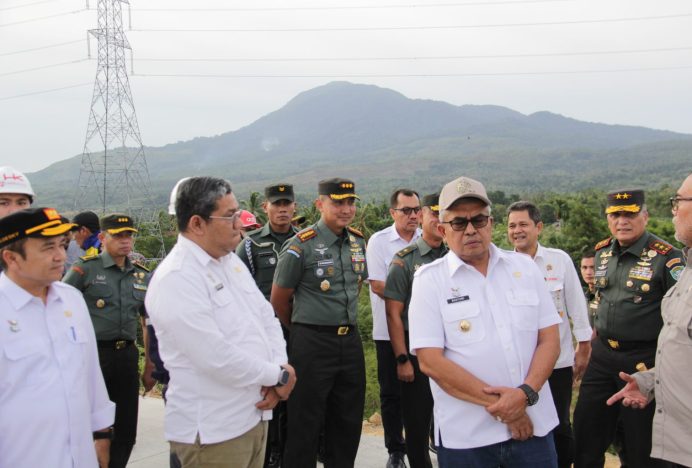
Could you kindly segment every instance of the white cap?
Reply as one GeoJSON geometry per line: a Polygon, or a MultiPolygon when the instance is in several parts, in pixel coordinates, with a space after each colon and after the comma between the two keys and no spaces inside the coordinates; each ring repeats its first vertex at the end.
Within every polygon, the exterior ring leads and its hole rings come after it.
{"type": "Polygon", "coordinates": [[[9,166],[0,167],[0,193],[23,194],[29,196],[32,201],[35,194],[27,177],[22,173],[9,166]]]}
{"type": "Polygon", "coordinates": [[[178,189],[181,184],[187,180],[191,177],[184,177],[177,182],[173,188],[171,192],[169,200],[168,213],[170,215],[176,215],[175,205],[176,203],[178,189]]]}
{"type": "Polygon", "coordinates": [[[446,210],[458,200],[462,198],[472,198],[477,199],[490,206],[491,202],[482,183],[467,177],[460,177],[444,185],[439,198],[440,210],[446,210]]]}

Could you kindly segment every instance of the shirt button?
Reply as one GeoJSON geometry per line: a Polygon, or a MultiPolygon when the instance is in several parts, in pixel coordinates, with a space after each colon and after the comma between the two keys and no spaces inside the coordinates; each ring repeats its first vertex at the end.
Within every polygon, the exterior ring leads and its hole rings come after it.
{"type": "Polygon", "coordinates": [[[657,413],[659,413],[659,414],[663,412],[663,410],[661,409],[657,409],[657,413]]]}
{"type": "Polygon", "coordinates": [[[657,378],[655,382],[656,384],[660,384],[660,382],[657,378]]]}

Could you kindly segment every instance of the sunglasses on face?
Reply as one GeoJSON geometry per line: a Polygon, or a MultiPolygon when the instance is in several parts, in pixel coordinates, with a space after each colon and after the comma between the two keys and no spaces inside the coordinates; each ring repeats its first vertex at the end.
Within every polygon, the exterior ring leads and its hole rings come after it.
{"type": "Polygon", "coordinates": [[[395,211],[399,211],[403,213],[404,215],[409,216],[413,213],[417,214],[421,211],[421,207],[405,207],[403,208],[394,208],[395,211]]]}
{"type": "Polygon", "coordinates": [[[456,231],[460,232],[466,230],[469,224],[472,224],[475,229],[479,229],[485,227],[489,223],[490,216],[484,215],[477,215],[472,218],[464,218],[458,217],[446,222],[442,222],[439,224],[449,224],[455,232],[456,231]]]}

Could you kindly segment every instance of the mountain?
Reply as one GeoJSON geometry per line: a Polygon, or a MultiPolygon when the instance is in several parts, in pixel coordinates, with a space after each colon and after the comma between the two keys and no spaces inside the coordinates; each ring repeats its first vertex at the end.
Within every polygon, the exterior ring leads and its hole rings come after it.
{"type": "MultiPolygon", "coordinates": [[[[443,102],[408,98],[398,92],[371,85],[333,82],[299,94],[279,109],[236,131],[145,149],[155,202],[163,206],[175,181],[184,176],[212,174],[228,178],[241,198],[277,180],[293,183],[303,202],[314,197],[317,181],[327,177],[340,176],[354,178],[358,192],[368,197],[384,198],[395,186],[410,186],[425,192],[437,190],[445,181],[462,174],[482,180],[489,190],[523,193],[548,190],[569,191],[592,187],[611,188],[621,185],[657,186],[676,181],[691,168],[692,135],[638,127],[584,122],[548,112],[526,115],[501,106],[479,105],[456,106],[443,102]]],[[[29,175],[42,203],[71,208],[79,172],[80,156],[76,156],[29,175]]]]}

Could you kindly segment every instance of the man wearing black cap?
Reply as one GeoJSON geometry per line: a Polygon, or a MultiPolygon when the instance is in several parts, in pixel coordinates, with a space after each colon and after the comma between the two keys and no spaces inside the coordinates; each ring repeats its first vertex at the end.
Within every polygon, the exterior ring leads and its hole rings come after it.
{"type": "Polygon", "coordinates": [[[99,366],[93,329],[84,300],[74,289],[59,282],[65,259],[62,236],[75,225],[63,221],[53,208],[33,208],[15,212],[0,220],[0,263],[4,271],[0,276],[0,340],[3,349],[0,359],[0,467],[76,466],[83,467],[107,463],[110,429],[114,419],[114,405],[109,400],[99,366]]]}
{"type": "Polygon", "coordinates": [[[91,211],[85,211],[79,213],[74,217],[73,222],[77,227],[74,233],[74,239],[79,247],[83,250],[85,256],[93,256],[98,255],[101,251],[101,241],[99,237],[101,227],[98,215],[91,211]]]}
{"type": "Polygon", "coordinates": [[[606,406],[606,400],[625,385],[618,377],[619,370],[631,374],[654,365],[658,335],[663,325],[661,314],[661,302],[664,295],[677,281],[680,272],[676,268],[684,260],[680,251],[661,239],[646,231],[648,217],[643,190],[619,190],[607,194],[607,207],[605,211],[612,236],[596,245],[595,302],[594,326],[597,334],[592,343],[592,356],[583,378],[574,416],[575,452],[575,467],[603,467],[604,454],[613,439],[618,416],[622,421],[628,468],[665,466],[661,461],[650,458],[654,406],[641,410],[618,406],[606,406]]]}
{"type": "Polygon", "coordinates": [[[138,366],[139,352],[135,344],[138,322],[142,322],[143,334],[147,332],[144,323],[144,302],[149,276],[148,269],[136,263],[132,263],[128,257],[133,247],[133,234],[137,232],[131,217],[123,214],[113,214],[100,219],[102,232],[98,235],[104,249],[101,255],[83,257],[74,264],[62,280],[82,291],[90,313],[97,339],[100,363],[110,398],[116,403],[116,413],[110,463],[110,468],[125,468],[136,438],[139,382],[138,366]]]}
{"type": "Polygon", "coordinates": [[[368,275],[365,257],[365,242],[361,233],[349,227],[356,213],[354,182],[348,180],[335,178],[318,182],[319,196],[315,203],[322,216],[317,223],[303,230],[285,244],[280,254],[271,295],[271,302],[281,322],[290,330],[289,361],[295,368],[298,379],[292,395],[288,402],[288,434],[282,467],[287,468],[314,466],[317,454],[319,430],[324,420],[325,444],[324,464],[328,467],[353,467],[360,439],[365,391],[365,370],[362,343],[357,328],[357,305],[360,286],[368,275]]]}
{"type": "MultiPolygon", "coordinates": [[[[264,190],[265,198],[263,208],[268,217],[268,221],[262,228],[250,231],[236,249],[236,253],[249,269],[258,287],[268,301],[270,299],[271,289],[279,253],[284,242],[295,235],[299,230],[292,225],[292,218],[295,213],[295,198],[292,184],[279,184],[267,186],[264,190]]],[[[285,430],[280,429],[285,425],[286,402],[281,402],[273,410],[273,417],[269,424],[268,444],[266,452],[265,467],[279,467],[285,439],[285,430]]]]}
{"type": "Polygon", "coordinates": [[[417,358],[409,354],[408,311],[414,274],[420,267],[441,257],[447,253],[447,249],[438,230],[439,220],[439,194],[433,194],[422,197],[422,236],[396,254],[390,264],[384,289],[387,324],[392,348],[397,360],[396,372],[401,386],[401,407],[405,432],[406,454],[411,468],[431,468],[432,465],[428,449],[429,430],[432,417],[433,400],[427,376],[421,372],[417,358]]]}

